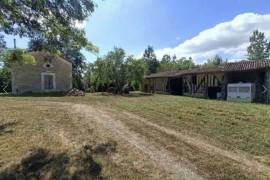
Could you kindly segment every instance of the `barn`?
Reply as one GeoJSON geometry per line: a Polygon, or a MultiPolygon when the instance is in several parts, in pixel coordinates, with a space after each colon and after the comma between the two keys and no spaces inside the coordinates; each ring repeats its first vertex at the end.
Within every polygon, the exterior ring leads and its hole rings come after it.
{"type": "Polygon", "coordinates": [[[37,63],[35,65],[31,64],[27,64],[13,63],[11,68],[12,82],[12,94],[18,95],[16,94],[33,93],[41,93],[62,92],[66,92],[72,88],[72,64],[64,59],[54,55],[47,52],[31,52],[31,55],[34,56],[37,63]]]}
{"type": "MultiPolygon", "coordinates": [[[[227,99],[236,91],[240,94],[248,91],[246,86],[250,84],[251,87],[250,92],[254,94],[252,100],[256,102],[263,102],[270,103],[270,60],[265,60],[247,61],[243,61],[230,63],[225,63],[217,67],[211,68],[197,68],[189,70],[184,70],[164,72],[148,75],[144,77],[141,86],[144,92],[157,93],[161,93],[178,95],[214,99],[227,99]],[[231,85],[237,85],[241,88],[236,89],[231,85]]],[[[242,97],[238,96],[236,97],[240,99],[242,97]]]]}

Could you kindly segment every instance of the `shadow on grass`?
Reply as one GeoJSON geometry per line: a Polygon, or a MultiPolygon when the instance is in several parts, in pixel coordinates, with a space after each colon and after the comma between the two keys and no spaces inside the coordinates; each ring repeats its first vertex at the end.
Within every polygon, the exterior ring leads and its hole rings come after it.
{"type": "Polygon", "coordinates": [[[13,130],[9,128],[17,124],[16,122],[11,122],[1,123],[0,121],[0,136],[6,134],[14,132],[13,131],[13,130]]]}
{"type": "Polygon", "coordinates": [[[19,164],[14,165],[10,167],[4,171],[0,172],[0,180],[23,180],[32,179],[30,180],[47,179],[51,180],[58,179],[63,179],[67,180],[72,179],[81,179],[85,180],[100,179],[105,179],[101,176],[102,166],[94,160],[93,156],[94,154],[105,155],[115,152],[116,147],[116,143],[112,142],[102,144],[98,145],[94,148],[90,145],[85,145],[76,153],[69,154],[67,151],[57,154],[52,154],[48,151],[42,148],[35,149],[31,151],[23,158],[19,164]]]}
{"type": "Polygon", "coordinates": [[[85,150],[75,155],[71,156],[66,152],[58,154],[51,154],[45,149],[40,148],[31,151],[26,157],[21,160],[20,164],[15,165],[7,170],[0,173],[0,180],[4,180],[8,179],[11,180],[42,179],[52,179],[50,180],[57,179],[103,179],[100,175],[101,171],[101,165],[94,161],[91,154],[85,150]]]}

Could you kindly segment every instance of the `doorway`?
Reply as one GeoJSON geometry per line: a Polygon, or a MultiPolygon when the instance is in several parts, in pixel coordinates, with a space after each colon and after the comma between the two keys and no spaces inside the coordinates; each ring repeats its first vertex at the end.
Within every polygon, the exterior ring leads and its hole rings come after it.
{"type": "Polygon", "coordinates": [[[175,78],[170,80],[170,84],[171,94],[174,95],[182,95],[182,78],[175,78]]]}
{"type": "Polygon", "coordinates": [[[213,99],[215,99],[222,98],[218,96],[218,93],[221,93],[222,89],[221,87],[208,87],[208,98],[213,99]]]}

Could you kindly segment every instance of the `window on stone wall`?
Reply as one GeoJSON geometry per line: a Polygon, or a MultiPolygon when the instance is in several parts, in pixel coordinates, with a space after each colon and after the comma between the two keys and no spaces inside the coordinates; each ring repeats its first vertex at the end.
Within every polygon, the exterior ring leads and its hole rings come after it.
{"type": "Polygon", "coordinates": [[[41,86],[42,90],[49,91],[54,90],[56,89],[55,74],[53,73],[41,73],[41,86]]]}
{"type": "Polygon", "coordinates": [[[52,84],[54,84],[53,79],[53,75],[44,75],[44,89],[46,90],[50,90],[54,89],[54,85],[52,84]]]}

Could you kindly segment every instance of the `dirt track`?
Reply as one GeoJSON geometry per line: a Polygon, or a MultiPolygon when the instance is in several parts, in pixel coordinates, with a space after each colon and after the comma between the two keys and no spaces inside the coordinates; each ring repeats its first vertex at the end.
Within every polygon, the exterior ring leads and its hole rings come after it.
{"type": "MultiPolygon", "coordinates": [[[[259,179],[266,179],[269,177],[270,167],[259,162],[253,157],[243,152],[233,152],[225,150],[197,137],[193,137],[159,125],[132,113],[124,111],[119,112],[118,110],[99,106],[94,106],[82,104],[47,102],[48,103],[55,103],[61,106],[72,107],[74,117],[80,117],[76,120],[81,122],[79,126],[75,127],[79,131],[77,135],[69,134],[61,125],[61,129],[51,129],[48,131],[52,132],[52,136],[56,136],[67,146],[75,149],[81,146],[80,134],[84,134],[87,127],[91,127],[100,132],[99,135],[103,135],[107,137],[112,137],[112,139],[123,144],[127,144],[130,151],[135,151],[143,156],[141,163],[145,161],[151,162],[159,171],[164,173],[168,179],[207,179],[212,177],[211,172],[203,172],[203,169],[199,170],[198,164],[189,161],[189,159],[185,154],[191,155],[195,153],[205,159],[203,163],[208,161],[208,157],[216,156],[229,162],[233,162],[245,172],[251,173],[252,177],[259,177],[259,179]],[[172,136],[187,146],[193,147],[197,150],[193,152],[186,152],[184,146],[176,145],[176,149],[183,149],[184,155],[175,150],[175,152],[165,147],[159,142],[159,138],[164,138],[166,142],[166,136],[172,136]],[[138,131],[134,131],[133,127],[143,129],[147,126],[150,127],[152,131],[147,132],[156,138],[151,139],[145,134],[138,131]],[[154,133],[158,131],[164,137],[160,137],[154,133]],[[204,156],[204,154],[208,154],[208,156],[204,156]]],[[[223,167],[222,162],[218,168],[222,169],[223,167]]],[[[72,122],[75,126],[79,123],[72,122]]],[[[221,180],[223,176],[216,178],[221,180]]],[[[225,173],[228,170],[224,170],[225,173]]]]}
{"type": "MultiPolygon", "coordinates": [[[[179,159],[175,158],[173,154],[161,146],[157,146],[157,143],[153,143],[146,138],[142,135],[133,131],[127,126],[118,119],[113,118],[112,110],[108,111],[104,108],[105,109],[100,109],[87,105],[79,104],[73,105],[73,106],[77,113],[83,114],[87,119],[91,119],[98,124],[103,128],[107,129],[114,137],[114,139],[127,142],[132,146],[140,151],[151,161],[155,164],[157,168],[163,169],[165,172],[169,174],[171,179],[205,179],[196,172],[196,168],[191,164],[189,164],[179,161],[179,159]]],[[[253,158],[251,158],[243,152],[231,152],[220,148],[210,144],[200,139],[195,138],[158,125],[150,122],[138,116],[128,112],[121,112],[127,117],[133,120],[136,120],[142,124],[142,126],[147,125],[168,135],[175,136],[178,140],[198,148],[205,152],[205,153],[212,154],[237,162],[242,169],[269,176],[270,168],[264,164],[260,163],[253,158]]],[[[117,111],[113,112],[117,114],[117,111]]]]}
{"type": "Polygon", "coordinates": [[[149,160],[153,161],[155,165],[159,168],[163,169],[169,174],[171,179],[204,179],[200,176],[174,159],[174,157],[166,150],[161,147],[158,148],[156,147],[139,135],[129,130],[124,124],[119,121],[114,119],[107,113],[101,110],[99,110],[90,106],[86,105],[76,104],[78,105],[74,105],[74,109],[79,113],[83,113],[87,117],[90,119],[93,119],[99,124],[108,130],[114,135],[116,139],[125,141],[131,145],[139,150],[149,158],[149,160]]]}

